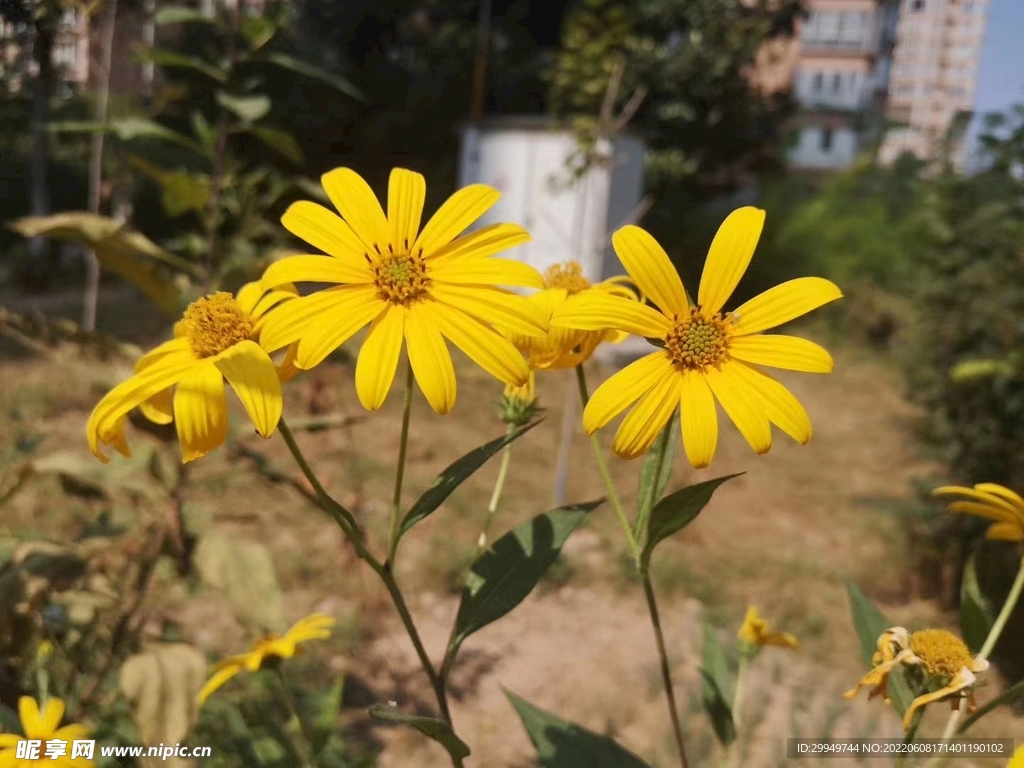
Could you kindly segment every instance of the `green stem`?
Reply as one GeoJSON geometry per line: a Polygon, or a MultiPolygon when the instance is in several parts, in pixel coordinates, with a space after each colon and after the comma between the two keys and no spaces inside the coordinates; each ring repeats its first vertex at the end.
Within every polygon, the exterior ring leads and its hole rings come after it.
{"type": "Polygon", "coordinates": [[[406,380],[404,392],[404,401],[400,442],[391,515],[390,531],[388,553],[385,563],[389,568],[393,567],[399,540],[399,531],[401,507],[401,498],[407,452],[414,378],[412,366],[408,362],[406,380]]]}
{"type": "Polygon", "coordinates": [[[732,754],[732,748],[739,738],[741,712],[744,699],[746,678],[750,661],[750,657],[744,654],[740,658],[733,701],[731,707],[732,717],[736,738],[723,749],[720,768],[726,767],[732,754]]]}
{"type": "Polygon", "coordinates": [[[655,635],[660,661],[660,667],[662,680],[679,755],[681,768],[688,768],[683,735],[674,693],[669,662],[656,601],[649,573],[643,571],[641,576],[652,625],[655,635]]]}
{"type": "MultiPolygon", "coordinates": [[[[509,468],[511,459],[511,445],[506,445],[502,452],[502,457],[498,473],[489,503],[483,527],[477,545],[475,559],[480,555],[487,545],[489,531],[498,507],[509,468]]],[[[515,432],[516,426],[509,425],[506,432],[506,436],[510,436],[515,432]]]]}
{"type": "Polygon", "coordinates": [[[670,431],[674,425],[671,419],[659,436],[656,448],[656,459],[652,481],[648,489],[647,495],[638,511],[638,517],[636,523],[636,538],[641,541],[645,540],[646,530],[650,515],[657,500],[658,480],[664,467],[665,456],[671,435],[670,431]]]}
{"type": "Polygon", "coordinates": [[[275,675],[279,696],[284,704],[289,717],[285,730],[291,749],[299,759],[302,766],[306,768],[311,768],[313,764],[310,759],[307,748],[308,742],[304,725],[297,708],[287,679],[282,670],[278,668],[275,675]]]}
{"type": "MultiPolygon", "coordinates": [[[[590,438],[598,468],[606,487],[609,499],[625,533],[634,563],[639,566],[640,552],[637,541],[616,490],[603,454],[599,439],[595,432],[590,438]]],[[[587,385],[583,367],[580,363],[576,368],[576,374],[582,406],[585,408],[589,400],[587,385]]]]}
{"type": "Polygon", "coordinates": [[[283,416],[279,421],[278,428],[292,455],[303,474],[313,489],[316,496],[322,507],[332,515],[345,534],[352,542],[360,556],[364,558],[363,553],[369,554],[363,546],[361,530],[349,511],[339,504],[329,495],[320,482],[305,458],[283,416]]]}

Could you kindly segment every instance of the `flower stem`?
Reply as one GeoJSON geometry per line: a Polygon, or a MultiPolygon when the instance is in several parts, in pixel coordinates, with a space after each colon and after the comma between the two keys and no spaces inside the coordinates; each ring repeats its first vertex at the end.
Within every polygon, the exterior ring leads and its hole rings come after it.
{"type": "Polygon", "coordinates": [[[681,768],[688,768],[683,735],[674,693],[670,667],[655,596],[649,573],[645,572],[641,573],[642,582],[659,653],[661,675],[675,738],[679,754],[681,768]]]}
{"type": "MultiPolygon", "coordinates": [[[[506,445],[502,451],[502,457],[498,473],[489,503],[483,527],[478,540],[474,561],[487,546],[489,530],[498,507],[509,468],[511,459],[511,445],[506,445]]],[[[516,427],[510,424],[507,429],[506,436],[511,436],[515,431],[516,427]]]]}
{"type": "Polygon", "coordinates": [[[275,674],[279,696],[289,717],[285,730],[285,734],[288,740],[288,745],[298,758],[303,768],[310,768],[313,764],[310,759],[307,748],[308,742],[304,725],[297,708],[287,678],[279,667],[275,674]]]}
{"type": "Polygon", "coordinates": [[[388,553],[385,563],[388,568],[392,569],[398,545],[401,505],[401,498],[407,452],[414,378],[413,370],[410,361],[407,365],[407,373],[404,391],[404,400],[401,433],[392,509],[388,553]]]}
{"type": "MultiPolygon", "coordinates": [[[[596,433],[590,436],[597,465],[606,487],[609,499],[625,533],[634,563],[639,566],[640,552],[637,541],[616,489],[603,455],[599,439],[596,433]]],[[[583,365],[579,364],[575,368],[582,406],[585,408],[589,400],[587,385],[583,365]]]]}

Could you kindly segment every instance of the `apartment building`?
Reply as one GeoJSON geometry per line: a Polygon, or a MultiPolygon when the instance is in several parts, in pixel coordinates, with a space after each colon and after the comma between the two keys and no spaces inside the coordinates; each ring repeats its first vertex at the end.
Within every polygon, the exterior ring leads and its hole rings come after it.
{"type": "Polygon", "coordinates": [[[882,134],[882,120],[898,16],[898,0],[810,0],[808,16],[800,26],[795,44],[798,52],[792,65],[791,90],[801,110],[794,126],[794,137],[789,156],[791,168],[807,170],[836,170],[850,165],[861,151],[882,134]]]}
{"type": "MultiPolygon", "coordinates": [[[[879,155],[880,162],[889,163],[906,151],[924,159],[936,158],[943,150],[943,144],[958,114],[970,113],[973,109],[979,62],[990,0],[903,0],[895,47],[887,113],[889,124],[879,155]]],[[[950,136],[954,162],[962,160],[961,137],[950,136]]]]}

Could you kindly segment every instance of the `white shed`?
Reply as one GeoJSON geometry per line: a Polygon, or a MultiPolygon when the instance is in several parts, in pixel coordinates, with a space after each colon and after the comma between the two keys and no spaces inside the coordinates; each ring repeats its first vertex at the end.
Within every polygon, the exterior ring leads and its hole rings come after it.
{"type": "Polygon", "coordinates": [[[588,279],[600,280],[623,271],[610,247],[610,235],[616,228],[633,221],[643,198],[644,142],[626,132],[613,139],[609,162],[591,169],[586,175],[574,180],[568,163],[578,147],[573,132],[551,118],[541,116],[493,117],[463,131],[458,186],[481,182],[497,188],[503,196],[480,222],[480,226],[503,221],[521,224],[532,234],[532,241],[503,255],[525,261],[542,272],[549,266],[571,259],[579,261],[588,279]]]}

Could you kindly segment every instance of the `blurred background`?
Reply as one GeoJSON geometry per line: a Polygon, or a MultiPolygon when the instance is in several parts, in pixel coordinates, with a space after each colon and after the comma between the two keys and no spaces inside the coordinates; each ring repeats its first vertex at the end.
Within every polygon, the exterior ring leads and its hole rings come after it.
{"type": "MultiPolygon", "coordinates": [[[[40,667],[110,743],[214,743],[213,765],[289,764],[251,722],[273,722],[257,693],[240,687],[174,726],[142,718],[119,693],[116,670],[159,640],[192,649],[201,662],[243,649],[257,633],[318,609],[338,617],[341,631],[299,663],[301,684],[338,683],[306,701],[329,726],[323,765],[420,765],[439,760],[431,745],[366,721],[366,705],[392,699],[429,711],[430,696],[382,594],[318,513],[295,489],[284,446],[239,432],[216,456],[181,469],[171,432],[140,422],[133,431],[134,459],[101,466],[89,456],[82,435],[88,412],[106,389],[127,375],[138,352],[164,339],[184,306],[206,290],[236,288],[298,245],[277,222],[291,201],[323,198],[318,176],[336,166],[353,167],[383,196],[392,166],[425,174],[428,214],[460,185],[483,181],[504,192],[488,219],[526,225],[535,240],[510,254],[540,267],[575,258],[592,280],[622,272],[608,245],[611,231],[638,222],[663,243],[692,292],[716,227],[732,208],[750,203],[767,209],[767,227],[735,302],[797,275],[822,275],[840,284],[846,297],[801,329],[834,351],[834,375],[782,377],[807,406],[817,431],[809,447],[781,444],[757,459],[727,430],[714,474],[745,470],[655,566],[696,756],[711,761],[717,750],[700,708],[698,663],[702,620],[730,636],[749,602],[804,642],[800,655],[769,654],[748,697],[749,735],[735,765],[782,765],[785,735],[892,735],[898,719],[876,702],[847,704],[839,696],[861,673],[842,580],[851,577],[897,623],[959,627],[962,583],[999,608],[1017,567],[1012,545],[984,543],[981,522],[954,518],[928,497],[939,483],[997,482],[1024,492],[1024,4],[1010,0],[207,0],[189,6],[156,0],[0,0],[0,491],[0,725],[9,724],[19,695],[37,690],[40,667]],[[40,640],[54,641],[57,656],[40,661],[40,640]]],[[[573,537],[540,593],[467,650],[452,714],[478,765],[529,765],[530,750],[499,685],[625,743],[654,764],[668,764],[672,739],[657,696],[656,660],[614,524],[600,518],[573,537]]],[[[373,533],[383,531],[398,428],[396,397],[372,420],[354,402],[351,359],[341,353],[288,388],[288,412],[323,479],[373,533]]],[[[468,484],[404,552],[403,579],[423,586],[413,602],[429,646],[441,648],[493,480],[493,467],[468,484]]],[[[507,527],[563,499],[596,498],[600,484],[582,439],[570,446],[567,481],[553,470],[568,381],[553,373],[538,384],[547,419],[512,463],[513,487],[496,525],[507,527]]],[[[459,454],[502,431],[496,412],[501,386],[466,369],[455,414],[441,420],[416,403],[408,485],[414,493],[459,454]]],[[[1024,609],[999,644],[985,700],[1024,677],[1024,609]]],[[[1020,735],[1024,721],[1007,706],[978,735],[1020,735]]],[[[605,376],[638,351],[632,342],[605,350],[592,375],[605,376]]],[[[629,492],[637,466],[616,462],[615,475],[629,492]]],[[[679,465],[676,483],[703,476],[679,465]]]]}

